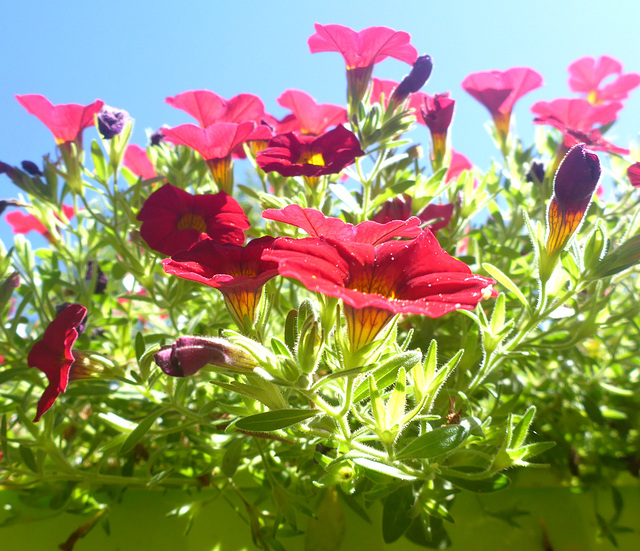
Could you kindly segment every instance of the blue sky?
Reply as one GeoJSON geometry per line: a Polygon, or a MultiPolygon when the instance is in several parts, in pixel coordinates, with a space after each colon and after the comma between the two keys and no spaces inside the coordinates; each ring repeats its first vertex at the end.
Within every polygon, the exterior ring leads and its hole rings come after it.
{"type": "MultiPolygon", "coordinates": [[[[640,72],[640,45],[637,27],[640,5],[636,0],[606,2],[565,0],[526,2],[507,1],[361,0],[290,1],[135,1],[26,0],[5,3],[0,38],[0,160],[16,165],[25,159],[37,160],[55,147],[50,131],[18,104],[12,94],[41,93],[55,103],[88,103],[99,97],[112,106],[126,109],[136,121],[133,142],[146,144],[146,129],[191,122],[189,116],[164,104],[164,98],[189,89],[207,88],[226,98],[245,91],[259,95],[273,114],[280,117],[285,112],[274,100],[287,88],[304,89],[320,102],[343,103],[345,99],[344,60],[336,53],[310,54],[305,40],[314,32],[313,22],[344,24],[357,30],[377,24],[409,32],[418,52],[432,54],[435,69],[424,91],[431,93],[450,91],[457,102],[453,128],[453,145],[484,170],[498,156],[484,127],[489,114],[460,88],[460,82],[471,72],[523,65],[537,69],[545,78],[545,86],[522,98],[515,110],[519,133],[528,145],[533,137],[529,107],[537,100],[568,96],[566,66],[583,55],[610,55],[622,61],[626,71],[640,72]]],[[[634,91],[609,137],[621,146],[638,139],[640,128],[640,91],[634,91]]],[[[408,65],[390,58],[377,66],[374,76],[399,80],[408,71],[408,65]]],[[[0,179],[0,199],[17,195],[17,191],[4,175],[0,179]]],[[[428,132],[421,127],[412,134],[416,141],[428,144],[428,132]]],[[[85,141],[96,136],[95,130],[88,130],[85,141]]],[[[5,234],[4,219],[0,223],[0,237],[5,234]]]]}

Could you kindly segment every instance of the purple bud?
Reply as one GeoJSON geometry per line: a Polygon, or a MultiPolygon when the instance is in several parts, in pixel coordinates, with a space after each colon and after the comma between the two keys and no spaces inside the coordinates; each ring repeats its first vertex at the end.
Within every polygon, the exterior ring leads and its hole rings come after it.
{"type": "Polygon", "coordinates": [[[425,55],[417,58],[410,73],[399,84],[392,94],[391,101],[396,103],[400,103],[412,93],[419,91],[427,81],[432,71],[433,63],[431,56],[425,55]]]}
{"type": "Polygon", "coordinates": [[[97,116],[98,126],[99,131],[103,138],[107,140],[111,139],[122,132],[127,122],[131,119],[129,115],[126,111],[106,106],[105,105],[97,116]]]}
{"type": "Polygon", "coordinates": [[[40,176],[43,174],[42,172],[36,164],[31,161],[27,160],[23,161],[22,161],[21,165],[24,171],[25,171],[31,176],[40,176]]]}
{"type": "Polygon", "coordinates": [[[529,170],[526,176],[526,181],[536,184],[540,184],[544,181],[545,175],[545,168],[543,163],[538,161],[534,161],[531,165],[529,170]]]}
{"type": "Polygon", "coordinates": [[[234,371],[242,371],[251,370],[258,365],[249,354],[226,339],[191,336],[187,337],[180,337],[173,345],[164,346],[155,354],[154,359],[156,363],[165,374],[175,377],[186,377],[194,375],[201,369],[209,364],[230,369],[234,371]]]}
{"type": "Polygon", "coordinates": [[[164,135],[161,128],[151,134],[150,139],[150,145],[153,146],[159,146],[164,140],[164,135]]]}
{"type": "Polygon", "coordinates": [[[17,172],[15,168],[8,164],[4,162],[0,161],[0,174],[6,174],[13,181],[15,181],[17,174],[17,172]]]}

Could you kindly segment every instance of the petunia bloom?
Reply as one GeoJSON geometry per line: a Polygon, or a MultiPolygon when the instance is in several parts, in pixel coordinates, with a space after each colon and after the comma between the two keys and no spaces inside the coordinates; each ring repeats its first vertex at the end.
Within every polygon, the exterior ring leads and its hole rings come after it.
{"type": "Polygon", "coordinates": [[[123,164],[134,174],[144,180],[155,178],[157,174],[153,165],[150,160],[146,150],[135,144],[129,144],[126,149],[123,159],[123,164]]]}
{"type": "Polygon", "coordinates": [[[422,120],[429,129],[432,140],[432,160],[436,169],[441,167],[446,155],[447,143],[447,133],[453,117],[455,105],[455,100],[451,99],[448,92],[431,96],[424,94],[424,99],[422,104],[418,121],[422,120]]]}
{"type": "Polygon", "coordinates": [[[372,81],[371,92],[369,97],[372,104],[379,103],[386,109],[389,103],[391,97],[398,84],[396,81],[383,79],[373,78],[372,81]],[[384,96],[384,102],[382,101],[384,96]]]}
{"type": "Polygon", "coordinates": [[[163,261],[165,272],[188,280],[195,281],[219,290],[223,295],[230,312],[240,327],[244,326],[245,316],[253,324],[262,288],[267,281],[278,274],[275,263],[261,259],[262,253],[273,245],[274,238],[267,236],[252,241],[245,246],[208,240],[198,243],[190,249],[174,255],[170,258],[163,261]]]}
{"type": "Polygon", "coordinates": [[[340,106],[331,104],[319,104],[308,94],[302,91],[296,90],[286,90],[277,100],[278,104],[291,110],[299,124],[298,130],[303,134],[307,135],[316,136],[323,134],[328,128],[347,122],[347,114],[346,109],[340,106]]]}
{"type": "Polygon", "coordinates": [[[28,359],[28,366],[37,368],[45,374],[49,383],[38,403],[36,416],[34,422],[38,421],[45,412],[50,408],[61,393],[65,392],[70,378],[72,367],[76,359],[72,349],[78,335],[77,327],[81,324],[87,313],[87,309],[83,306],[78,304],[70,304],[48,325],[41,340],[37,341],[29,352],[28,359]]]}
{"type": "Polygon", "coordinates": [[[356,157],[364,155],[357,137],[341,125],[319,137],[307,136],[299,136],[292,132],[277,136],[270,140],[267,148],[260,152],[256,159],[257,164],[266,172],[274,171],[286,177],[299,176],[304,176],[308,184],[313,186],[319,176],[338,173],[354,162],[356,157]]]}
{"type": "Polygon", "coordinates": [[[163,128],[164,139],[176,145],[184,145],[198,152],[206,162],[219,189],[230,194],[233,186],[233,176],[231,155],[234,149],[239,145],[247,141],[255,126],[254,122],[232,123],[221,122],[212,124],[203,129],[191,124],[185,124],[171,128],[163,128]]]}
{"type": "Polygon", "coordinates": [[[547,214],[547,232],[546,252],[548,257],[552,257],[561,251],[578,228],[590,203],[601,173],[600,163],[596,154],[586,151],[584,144],[578,144],[569,151],[562,161],[556,173],[554,181],[554,193],[549,203],[547,214]]]}
{"type": "Polygon", "coordinates": [[[241,206],[230,196],[224,192],[204,195],[192,195],[185,191],[170,184],[166,184],[149,196],[143,205],[137,217],[142,223],[140,234],[150,248],[166,255],[172,255],[187,249],[199,241],[210,239],[228,243],[240,244],[244,243],[244,231],[251,226],[241,206]]]}
{"type": "Polygon", "coordinates": [[[386,57],[391,57],[413,65],[418,57],[417,51],[410,43],[410,35],[405,32],[399,32],[387,27],[370,27],[358,32],[341,25],[323,25],[315,23],[316,33],[309,37],[308,42],[311,53],[331,51],[337,51],[342,55],[345,61],[347,70],[348,92],[349,103],[352,112],[364,95],[370,80],[374,64],[383,61],[386,57]]]}
{"type": "Polygon", "coordinates": [[[420,221],[417,217],[410,217],[410,210],[407,219],[395,219],[386,223],[380,223],[376,221],[366,221],[356,225],[349,224],[337,218],[326,217],[322,212],[309,208],[303,208],[298,205],[293,204],[281,209],[265,209],[262,214],[263,218],[292,225],[301,229],[311,237],[320,237],[329,238],[341,241],[369,244],[374,246],[396,238],[415,238],[422,232],[419,227],[420,221]]]}
{"type": "MultiPolygon", "coordinates": [[[[34,231],[42,235],[48,239],[53,239],[50,230],[37,218],[33,214],[28,214],[18,211],[13,211],[5,215],[5,221],[11,226],[13,234],[26,234],[32,231],[34,231]]],[[[62,205],[62,211],[65,217],[70,220],[74,217],[75,211],[72,206],[62,205]]]]}
{"type": "Polygon", "coordinates": [[[100,112],[105,102],[97,100],[90,104],[85,106],[77,104],[66,104],[54,105],[42,95],[37,94],[15,95],[18,101],[29,113],[34,115],[50,129],[58,145],[67,144],[74,142],[78,148],[82,150],[82,133],[84,129],[95,125],[93,116],[100,112]]]}
{"type": "Polygon", "coordinates": [[[278,238],[271,250],[265,251],[263,258],[277,262],[280,275],[298,280],[309,290],[343,300],[351,349],[354,352],[372,341],[395,314],[420,314],[436,318],[458,309],[473,309],[479,301],[492,295],[493,280],[473,274],[466,264],[448,255],[440,246],[432,233],[427,230],[411,241],[388,241],[376,246],[363,243],[348,242],[322,238],[308,238],[302,239],[278,238]]]}
{"type": "Polygon", "coordinates": [[[570,64],[568,68],[569,76],[568,86],[574,92],[583,93],[589,102],[597,105],[606,102],[625,100],[628,96],[629,92],[640,85],[640,74],[634,73],[622,74],[622,65],[616,60],[608,56],[602,56],[597,59],[588,56],[579,59],[570,64]],[[616,77],[608,83],[603,85],[603,81],[612,76],[616,77]]]}
{"type": "Polygon", "coordinates": [[[600,131],[595,125],[607,125],[616,120],[618,111],[623,107],[621,103],[611,103],[599,105],[593,105],[583,98],[574,98],[568,99],[560,98],[549,102],[545,101],[537,101],[530,109],[535,115],[534,124],[549,125],[561,131],[564,137],[564,147],[569,148],[580,143],[584,143],[591,149],[611,152],[624,155],[629,153],[628,149],[621,148],[605,140],[600,131]]]}
{"type": "Polygon", "coordinates": [[[636,188],[640,188],[640,162],[636,162],[627,168],[627,176],[632,186],[636,188]]]}
{"type": "Polygon", "coordinates": [[[468,75],[462,82],[462,88],[488,109],[494,121],[496,127],[503,141],[505,140],[509,133],[511,115],[516,101],[529,92],[543,86],[543,80],[540,74],[528,67],[516,67],[503,71],[491,71],[479,72],[468,75]]]}
{"type": "Polygon", "coordinates": [[[464,155],[452,149],[451,159],[446,173],[445,174],[445,182],[449,182],[458,178],[462,172],[466,170],[468,171],[473,169],[473,163],[464,155]]]}
{"type": "Polygon", "coordinates": [[[259,122],[265,113],[263,102],[259,97],[251,94],[240,94],[228,100],[208,90],[193,90],[178,94],[173,97],[166,98],[165,102],[170,105],[186,112],[197,120],[201,128],[206,128],[214,123],[223,122],[240,123],[250,121],[259,122]]]}

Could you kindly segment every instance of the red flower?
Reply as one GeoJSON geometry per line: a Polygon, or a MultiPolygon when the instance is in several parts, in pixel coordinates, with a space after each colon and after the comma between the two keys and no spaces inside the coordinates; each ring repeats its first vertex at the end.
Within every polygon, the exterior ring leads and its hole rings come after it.
{"type": "Polygon", "coordinates": [[[449,182],[457,178],[463,171],[472,169],[473,165],[469,159],[464,155],[454,150],[452,150],[451,160],[447,171],[445,175],[445,182],[449,182]]]}
{"type": "Polygon", "coordinates": [[[299,136],[292,132],[274,137],[269,141],[267,149],[260,152],[256,159],[257,164],[266,172],[275,171],[284,176],[290,177],[295,176],[318,177],[322,175],[335,174],[354,162],[356,157],[364,155],[357,138],[352,132],[340,125],[334,129],[318,137],[306,136],[299,136]]]}
{"type": "Polygon", "coordinates": [[[46,375],[49,383],[38,403],[36,416],[34,422],[38,421],[45,412],[49,409],[60,394],[66,390],[70,377],[70,372],[72,365],[76,359],[72,351],[73,346],[78,336],[77,328],[86,316],[87,310],[84,306],[77,304],[71,304],[64,309],[48,326],[41,340],[35,343],[28,355],[28,367],[36,367],[46,375]]]}
{"type": "Polygon", "coordinates": [[[75,104],[66,104],[54,105],[42,95],[33,94],[15,96],[18,101],[29,113],[34,115],[49,128],[53,134],[57,144],[75,142],[80,148],[83,129],[94,126],[94,115],[100,112],[104,103],[100,99],[86,106],[75,104]]]}
{"type": "Polygon", "coordinates": [[[293,239],[278,238],[272,250],[265,251],[263,258],[277,262],[280,275],[298,280],[309,290],[342,299],[344,304],[352,352],[372,341],[394,314],[420,314],[435,318],[457,309],[473,309],[480,300],[491,295],[493,280],[473,274],[466,264],[449,256],[439,245],[432,233],[427,230],[411,241],[388,241],[377,246],[363,243],[343,242],[332,239],[318,238],[293,239]]]}
{"type": "Polygon", "coordinates": [[[373,245],[377,245],[396,238],[414,238],[422,232],[419,227],[420,221],[415,217],[410,218],[410,212],[406,220],[396,219],[387,223],[380,223],[376,221],[366,221],[354,226],[339,219],[326,217],[322,212],[309,208],[303,208],[298,205],[293,204],[281,209],[265,209],[262,214],[263,218],[292,225],[301,229],[312,237],[324,237],[340,241],[353,242],[373,245]]]}
{"type": "MultiPolygon", "coordinates": [[[[29,214],[25,214],[19,211],[13,211],[5,215],[5,221],[11,225],[13,234],[26,234],[31,231],[35,231],[44,236],[50,235],[49,231],[40,220],[39,220],[33,215],[29,214]]],[[[74,217],[75,213],[73,206],[62,205],[62,210],[65,217],[70,220],[74,217]]]]}
{"type": "Polygon", "coordinates": [[[417,118],[418,122],[423,121],[425,125],[429,128],[432,140],[432,156],[435,169],[441,166],[446,154],[447,133],[452,120],[455,106],[455,100],[451,99],[448,92],[431,96],[425,94],[417,99],[421,100],[420,114],[417,118]]]}
{"type": "Polygon", "coordinates": [[[505,138],[509,132],[511,114],[516,101],[527,93],[542,86],[543,80],[540,74],[530,68],[524,67],[516,67],[503,71],[493,71],[479,72],[468,75],[462,82],[462,88],[488,109],[500,134],[505,138]]]}
{"type": "Polygon", "coordinates": [[[124,155],[123,162],[124,166],[130,169],[132,173],[144,180],[151,179],[157,176],[155,169],[148,156],[146,150],[139,146],[134,144],[128,145],[124,155]]]}
{"type": "Polygon", "coordinates": [[[630,182],[633,187],[640,188],[640,162],[636,162],[627,168],[627,175],[630,182]]]}
{"type": "Polygon", "coordinates": [[[413,65],[418,57],[417,51],[410,43],[410,35],[405,32],[399,32],[386,27],[371,27],[358,32],[341,25],[327,25],[315,24],[316,33],[307,40],[311,53],[330,51],[338,51],[343,57],[347,66],[348,95],[352,109],[361,100],[364,95],[370,79],[374,64],[382,61],[387,57],[392,57],[413,65]]]}
{"type": "Polygon", "coordinates": [[[627,98],[630,91],[640,85],[640,74],[634,73],[622,74],[622,65],[616,60],[608,56],[602,56],[597,60],[592,57],[582,57],[568,66],[569,78],[568,84],[571,91],[584,93],[589,101],[594,104],[612,101],[619,101],[627,98]],[[611,75],[616,75],[616,78],[609,83],[601,87],[604,80],[611,75]]]}
{"type": "Polygon", "coordinates": [[[628,154],[629,150],[617,147],[604,139],[599,129],[593,128],[595,124],[606,125],[616,120],[618,111],[622,108],[622,103],[612,103],[600,105],[593,105],[584,99],[578,98],[570,99],[556,99],[550,102],[542,101],[535,103],[530,110],[537,115],[533,122],[536,124],[549,125],[561,131],[564,136],[564,145],[569,148],[579,143],[584,143],[594,150],[599,150],[622,154],[628,154]]]}
{"type": "Polygon", "coordinates": [[[317,104],[313,98],[305,92],[297,90],[286,90],[276,101],[283,107],[290,109],[293,113],[300,125],[297,129],[303,134],[317,136],[325,132],[330,127],[348,122],[346,109],[338,105],[326,104],[317,104]]]}
{"type": "Polygon", "coordinates": [[[184,145],[198,152],[208,165],[216,183],[221,190],[230,193],[233,185],[233,176],[231,158],[231,154],[236,147],[248,140],[250,135],[254,129],[255,123],[249,121],[241,123],[228,123],[222,122],[212,124],[203,129],[191,124],[185,124],[172,128],[163,128],[164,139],[177,145],[184,145]]]}
{"type": "Polygon", "coordinates": [[[185,191],[170,184],[166,184],[151,194],[142,207],[137,217],[142,223],[140,234],[150,248],[163,254],[170,255],[186,250],[199,241],[211,239],[227,243],[240,244],[244,243],[244,231],[251,226],[240,205],[230,196],[223,192],[206,195],[192,195],[185,191]]]}
{"type": "Polygon", "coordinates": [[[272,246],[274,238],[268,236],[253,240],[244,247],[234,244],[217,242],[210,240],[204,241],[163,261],[165,272],[189,280],[199,282],[221,291],[227,304],[237,320],[241,325],[246,315],[253,322],[255,315],[255,310],[258,303],[263,285],[277,274],[276,264],[262,259],[261,254],[272,246]]]}
{"type": "Polygon", "coordinates": [[[370,97],[371,104],[380,103],[385,109],[388,105],[391,97],[398,84],[396,81],[373,78],[372,81],[372,85],[370,97]],[[381,102],[383,94],[384,96],[384,103],[381,102]]]}

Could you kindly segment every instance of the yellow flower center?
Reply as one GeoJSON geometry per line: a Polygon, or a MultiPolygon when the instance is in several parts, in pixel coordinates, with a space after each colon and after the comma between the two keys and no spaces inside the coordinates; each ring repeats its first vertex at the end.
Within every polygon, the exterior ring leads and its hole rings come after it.
{"type": "Polygon", "coordinates": [[[309,164],[315,166],[326,166],[322,155],[320,152],[306,151],[300,155],[298,160],[298,164],[309,164]]]}
{"type": "Polygon", "coordinates": [[[202,233],[206,232],[207,228],[206,223],[203,217],[196,214],[188,213],[182,217],[179,221],[177,226],[179,230],[196,229],[202,233]]]}

